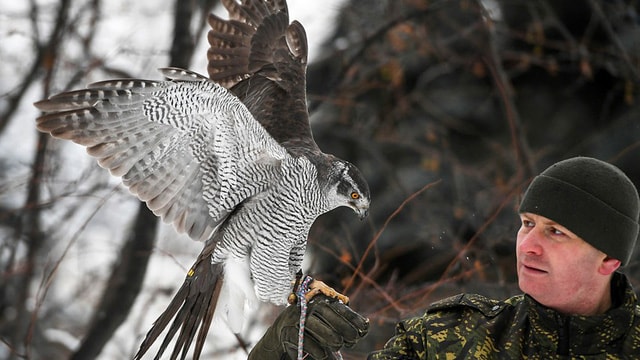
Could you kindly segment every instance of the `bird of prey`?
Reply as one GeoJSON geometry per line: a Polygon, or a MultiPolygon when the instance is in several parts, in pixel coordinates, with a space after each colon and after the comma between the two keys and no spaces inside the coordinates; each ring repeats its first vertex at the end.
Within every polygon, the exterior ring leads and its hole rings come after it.
{"type": "Polygon", "coordinates": [[[61,93],[34,104],[45,113],[37,119],[37,128],[57,138],[67,139],[87,147],[88,153],[115,176],[121,177],[124,185],[157,215],[194,239],[204,241],[204,248],[166,310],[156,321],[143,342],[135,358],[140,358],[168,326],[168,331],[158,353],[158,358],[178,333],[171,358],[185,357],[198,331],[194,357],[198,359],[215,310],[221,312],[234,331],[240,331],[245,304],[257,300],[279,304],[285,303],[301,266],[310,227],[319,215],[341,206],[349,207],[361,217],[366,216],[370,202],[369,188],[361,172],[351,163],[321,151],[312,137],[306,100],[307,39],[304,29],[298,21],[289,22],[286,0],[221,0],[229,13],[228,21],[209,14],[208,78],[187,70],[172,68],[160,69],[166,80],[117,79],[91,84],[85,89],[61,93]]]}

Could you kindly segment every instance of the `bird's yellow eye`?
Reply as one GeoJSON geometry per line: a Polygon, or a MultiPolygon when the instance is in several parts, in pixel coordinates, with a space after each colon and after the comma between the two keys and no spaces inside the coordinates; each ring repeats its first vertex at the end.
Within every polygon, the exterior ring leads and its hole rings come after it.
{"type": "Polygon", "coordinates": [[[352,192],[351,194],[351,198],[354,199],[358,199],[360,198],[360,194],[356,192],[352,192]]]}

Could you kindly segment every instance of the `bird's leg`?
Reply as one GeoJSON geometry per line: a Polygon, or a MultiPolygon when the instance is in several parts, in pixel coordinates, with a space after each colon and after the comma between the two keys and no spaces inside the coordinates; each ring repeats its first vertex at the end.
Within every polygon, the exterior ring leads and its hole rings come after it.
{"type": "Polygon", "coordinates": [[[338,292],[334,289],[323,282],[315,279],[309,284],[309,291],[305,295],[306,300],[309,301],[316,295],[320,293],[324,294],[328,297],[337,299],[345,304],[349,304],[349,298],[346,296],[338,292]]]}
{"type": "MultiPolygon", "coordinates": [[[[289,295],[288,300],[289,304],[294,305],[298,301],[300,308],[300,315],[298,331],[297,359],[305,359],[304,349],[305,325],[309,303],[313,297],[321,293],[330,298],[337,299],[347,305],[350,299],[346,296],[341,294],[321,281],[313,279],[311,276],[302,276],[302,272],[299,271],[293,284],[293,292],[289,295]]],[[[342,359],[341,355],[337,352],[337,358],[342,359]]]]}
{"type": "Polygon", "coordinates": [[[289,294],[288,299],[288,303],[292,305],[296,303],[298,299],[297,298],[297,293],[300,285],[302,281],[303,274],[301,270],[299,270],[296,275],[295,281],[292,282],[293,287],[293,291],[289,294]]]}
{"type": "MultiPolygon", "coordinates": [[[[311,278],[305,290],[303,290],[304,296],[307,302],[308,302],[315,296],[321,293],[328,297],[338,300],[345,304],[349,304],[349,298],[345,295],[341,294],[331,287],[325,284],[324,282],[311,278]]],[[[298,300],[299,287],[301,286],[303,277],[301,271],[299,271],[293,284],[293,292],[289,295],[288,300],[289,304],[295,304],[298,300]]]]}

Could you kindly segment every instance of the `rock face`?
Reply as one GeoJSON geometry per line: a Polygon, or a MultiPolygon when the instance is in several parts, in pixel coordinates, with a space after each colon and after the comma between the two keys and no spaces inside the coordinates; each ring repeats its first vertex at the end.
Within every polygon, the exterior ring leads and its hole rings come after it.
{"type": "MultiPolygon", "coordinates": [[[[552,163],[578,154],[608,160],[622,169],[640,187],[640,109],[638,61],[640,43],[634,42],[640,28],[635,8],[623,1],[596,1],[592,2],[505,0],[480,3],[468,0],[437,2],[414,0],[369,2],[362,0],[351,0],[342,12],[334,37],[325,45],[325,59],[311,65],[308,73],[314,132],[319,145],[355,162],[370,183],[373,202],[366,227],[338,212],[321,218],[312,231],[313,271],[348,288],[348,293],[360,311],[369,312],[375,323],[385,324],[423,309],[427,304],[443,296],[463,291],[502,297],[518,292],[514,266],[515,234],[519,226],[516,210],[520,196],[533,176],[552,163]],[[409,201],[394,215],[405,199],[409,201]]],[[[640,270],[637,262],[632,262],[626,271],[634,282],[640,270]]],[[[383,326],[379,340],[374,329],[369,341],[374,343],[388,335],[383,326]]]]}

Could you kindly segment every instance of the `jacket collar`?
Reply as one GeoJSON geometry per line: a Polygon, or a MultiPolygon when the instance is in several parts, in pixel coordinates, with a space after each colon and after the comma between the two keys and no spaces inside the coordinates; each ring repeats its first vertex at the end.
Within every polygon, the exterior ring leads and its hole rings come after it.
{"type": "Polygon", "coordinates": [[[619,273],[615,273],[612,279],[612,299],[615,306],[603,314],[592,316],[565,315],[542,305],[526,294],[525,301],[528,305],[529,316],[533,339],[538,345],[560,355],[586,355],[601,354],[622,346],[624,336],[628,332],[634,321],[637,298],[627,278],[619,273]]]}

